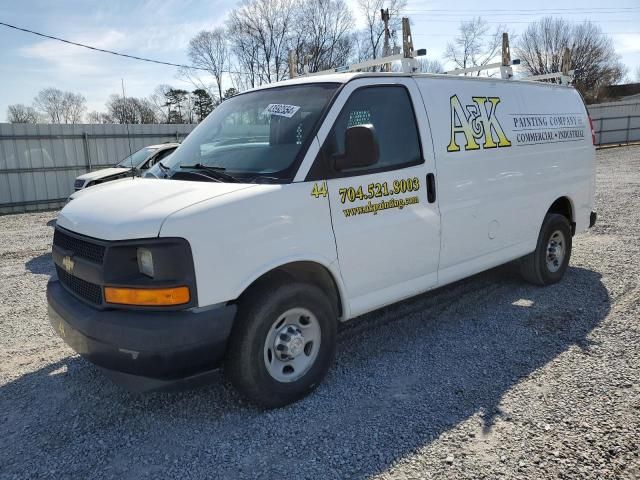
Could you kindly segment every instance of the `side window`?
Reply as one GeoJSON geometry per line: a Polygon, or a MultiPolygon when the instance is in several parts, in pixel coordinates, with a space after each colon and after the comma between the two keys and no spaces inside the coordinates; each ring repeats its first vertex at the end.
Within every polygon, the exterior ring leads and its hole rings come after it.
{"type": "Polygon", "coordinates": [[[146,168],[150,168],[153,166],[161,160],[166,157],[173,153],[175,150],[175,148],[171,149],[167,149],[163,150],[157,154],[148,161],[143,168],[148,169],[146,168]]]}
{"type": "Polygon", "coordinates": [[[360,175],[371,172],[391,170],[421,163],[423,162],[415,116],[408,92],[403,86],[376,86],[360,88],[353,93],[341,111],[320,152],[325,166],[326,174],[330,177],[360,175]],[[380,153],[378,163],[372,166],[356,168],[341,172],[334,171],[332,156],[345,154],[345,137],[347,129],[354,126],[367,124],[374,125],[380,153]]]}

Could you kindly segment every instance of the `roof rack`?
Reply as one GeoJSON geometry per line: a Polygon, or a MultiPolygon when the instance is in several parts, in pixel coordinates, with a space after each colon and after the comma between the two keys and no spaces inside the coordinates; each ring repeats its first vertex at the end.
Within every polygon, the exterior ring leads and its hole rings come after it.
{"type": "Polygon", "coordinates": [[[570,60],[570,50],[565,47],[561,64],[561,71],[552,73],[540,74],[521,78],[521,80],[527,80],[538,81],[552,79],[558,79],[558,83],[562,85],[568,85],[573,82],[576,71],[574,70],[569,70],[570,60]]]}
{"type": "MultiPolygon", "coordinates": [[[[311,73],[307,64],[303,67],[304,72],[302,76],[315,76],[340,73],[356,72],[365,69],[377,66],[384,66],[383,71],[391,72],[391,63],[397,61],[401,61],[401,71],[404,73],[413,73],[418,70],[417,57],[426,55],[426,49],[414,50],[409,21],[408,17],[402,17],[403,44],[403,51],[401,54],[399,47],[394,47],[392,55],[388,55],[379,58],[311,73]]],[[[297,77],[296,68],[297,59],[294,50],[289,52],[289,69],[291,73],[291,78],[297,77]]],[[[385,27],[385,51],[389,52],[388,43],[389,30],[385,27]]],[[[382,19],[388,18],[388,11],[382,10],[382,19]]]]}
{"type": "MultiPolygon", "coordinates": [[[[379,58],[316,72],[309,72],[309,68],[305,61],[303,76],[316,76],[340,73],[356,72],[365,69],[377,66],[382,66],[382,71],[391,71],[391,63],[395,61],[401,61],[401,72],[406,73],[415,73],[418,69],[417,57],[426,55],[426,49],[421,49],[414,51],[409,21],[408,17],[402,17],[403,50],[401,54],[398,47],[394,47],[392,54],[379,58]]],[[[512,66],[520,64],[520,59],[511,59],[508,33],[504,32],[502,36],[502,61],[483,65],[451,70],[443,73],[451,75],[456,75],[479,72],[487,70],[499,69],[501,78],[508,80],[514,78],[512,66]]],[[[561,71],[518,78],[521,80],[538,81],[557,79],[559,84],[568,85],[574,81],[575,70],[569,70],[570,58],[570,52],[568,48],[564,52],[561,67],[561,71]]],[[[297,77],[296,68],[297,59],[295,53],[292,49],[289,53],[289,68],[292,78],[297,77]]],[[[388,42],[389,31],[385,25],[385,53],[389,51],[388,42]]],[[[381,11],[383,21],[388,20],[388,11],[381,11]]]]}
{"type": "MultiPolygon", "coordinates": [[[[486,70],[490,70],[499,68],[502,79],[510,79],[514,78],[512,66],[521,64],[519,59],[511,59],[508,35],[505,31],[502,36],[502,61],[484,65],[452,70],[444,73],[455,75],[478,72],[486,70]]],[[[570,50],[566,48],[562,60],[562,67],[560,72],[535,75],[519,78],[519,80],[540,81],[552,79],[558,79],[560,84],[569,85],[574,79],[575,70],[569,70],[570,56],[570,50]]]]}

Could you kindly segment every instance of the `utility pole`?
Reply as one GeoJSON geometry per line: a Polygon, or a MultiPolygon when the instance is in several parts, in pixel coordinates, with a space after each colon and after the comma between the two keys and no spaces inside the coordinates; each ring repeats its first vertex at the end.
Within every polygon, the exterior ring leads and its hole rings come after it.
{"type": "Polygon", "coordinates": [[[296,77],[297,75],[297,61],[296,54],[295,50],[290,50],[288,56],[289,72],[290,70],[289,78],[291,79],[296,77]]]}
{"type": "Polygon", "coordinates": [[[566,76],[569,74],[570,62],[570,53],[571,53],[569,48],[565,48],[562,59],[561,68],[561,73],[566,76]]]}
{"type": "Polygon", "coordinates": [[[509,79],[513,77],[513,72],[510,51],[509,41],[507,32],[503,32],[502,37],[502,60],[500,70],[501,74],[501,78],[505,79],[509,79]]]}
{"type": "MultiPolygon", "coordinates": [[[[384,23],[384,43],[382,55],[384,57],[390,56],[390,47],[389,42],[390,36],[389,25],[389,21],[390,17],[388,8],[386,9],[381,9],[381,19],[384,23]]],[[[391,70],[391,64],[386,64],[381,66],[381,70],[388,72],[391,70]]]]}

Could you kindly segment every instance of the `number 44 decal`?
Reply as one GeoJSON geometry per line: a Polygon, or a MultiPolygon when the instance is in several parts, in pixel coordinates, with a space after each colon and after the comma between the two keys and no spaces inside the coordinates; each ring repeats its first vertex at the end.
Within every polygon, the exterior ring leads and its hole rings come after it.
{"type": "Polygon", "coordinates": [[[327,185],[326,181],[324,181],[319,184],[315,183],[310,194],[316,198],[323,197],[327,197],[328,193],[327,185]]]}

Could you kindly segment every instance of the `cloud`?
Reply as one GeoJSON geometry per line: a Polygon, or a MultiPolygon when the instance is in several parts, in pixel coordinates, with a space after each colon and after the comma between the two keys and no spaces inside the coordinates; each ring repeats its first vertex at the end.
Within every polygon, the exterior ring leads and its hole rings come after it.
{"type": "MultiPolygon", "coordinates": [[[[80,72],[84,74],[97,73],[103,70],[105,63],[100,61],[99,56],[106,54],[53,40],[42,40],[19,49],[19,54],[28,59],[41,61],[52,67],[63,70],[71,74],[80,72]]],[[[104,32],[84,36],[73,40],[78,42],[94,46],[98,48],[117,50],[128,47],[127,37],[125,33],[115,30],[109,30],[104,32]]]]}
{"type": "Polygon", "coordinates": [[[623,54],[634,53],[640,53],[640,33],[628,33],[630,34],[619,35],[615,40],[618,45],[617,52],[623,54]]]}

